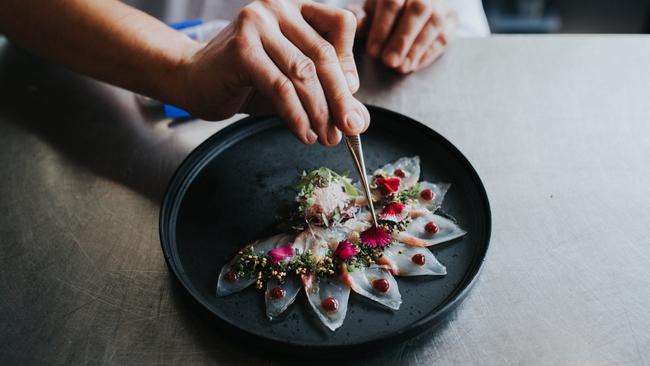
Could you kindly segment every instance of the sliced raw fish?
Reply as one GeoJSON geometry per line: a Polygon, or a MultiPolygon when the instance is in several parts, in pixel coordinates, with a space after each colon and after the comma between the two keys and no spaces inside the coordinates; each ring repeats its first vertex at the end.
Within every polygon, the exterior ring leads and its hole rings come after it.
{"type": "Polygon", "coordinates": [[[337,276],[319,278],[313,275],[303,276],[303,283],[309,304],[323,324],[329,329],[333,331],[340,327],[343,323],[347,312],[350,287],[337,276]]]}
{"type": "Polygon", "coordinates": [[[310,239],[311,234],[308,229],[307,229],[298,234],[294,240],[293,244],[294,252],[298,255],[303,254],[307,249],[310,245],[312,239],[310,239]]]}
{"type": "Polygon", "coordinates": [[[296,251],[293,245],[292,241],[295,237],[287,235],[281,238],[272,249],[271,249],[266,253],[269,260],[273,263],[277,262],[280,263],[285,263],[289,261],[296,255],[296,251]]]}
{"type": "Polygon", "coordinates": [[[343,225],[338,224],[327,228],[321,228],[317,235],[319,235],[324,242],[326,242],[328,248],[330,249],[333,247],[335,248],[338,243],[343,240],[347,238],[349,230],[343,225]]]}
{"type": "Polygon", "coordinates": [[[375,175],[382,173],[384,173],[390,176],[395,176],[395,170],[401,169],[405,176],[406,177],[401,178],[400,190],[408,189],[413,186],[418,182],[420,175],[420,160],[418,155],[413,157],[403,157],[392,163],[385,165],[374,172],[375,175]]]}
{"type": "MultiPolygon", "coordinates": [[[[218,280],[216,292],[217,296],[225,296],[240,291],[254,283],[256,279],[254,275],[241,278],[233,274],[237,272],[233,267],[238,261],[241,255],[238,255],[221,269],[218,280]]],[[[284,234],[279,234],[258,242],[252,243],[243,248],[241,251],[246,251],[251,248],[257,254],[262,256],[275,247],[280,243],[283,245],[290,241],[291,237],[284,234]]]]}
{"type": "Polygon", "coordinates": [[[394,236],[396,240],[405,244],[413,246],[424,247],[446,242],[461,237],[467,233],[450,219],[429,212],[424,215],[414,218],[405,231],[399,233],[394,236]],[[430,221],[438,226],[438,232],[434,233],[428,233],[425,227],[430,221]]]}
{"type": "MultiPolygon", "coordinates": [[[[364,209],[357,213],[356,218],[355,216],[356,222],[349,225],[351,227],[357,224],[361,225],[368,222],[368,226],[371,219],[371,215],[370,211],[364,209]]],[[[344,223],[347,224],[348,222],[344,223]]]]}
{"type": "Polygon", "coordinates": [[[298,235],[294,241],[293,246],[297,253],[300,254],[310,251],[315,259],[319,259],[325,256],[329,250],[328,242],[323,237],[323,228],[319,227],[310,228],[308,228],[298,235]]]}
{"type": "Polygon", "coordinates": [[[383,254],[379,261],[380,264],[387,266],[394,275],[399,276],[439,275],[446,275],[446,267],[440,263],[429,249],[422,247],[416,247],[398,243],[394,243],[384,249],[383,254]]]}
{"type": "Polygon", "coordinates": [[[411,217],[411,218],[415,218],[427,215],[433,212],[424,207],[420,206],[416,203],[417,204],[412,205],[411,209],[409,213],[411,217]]]}
{"type": "Polygon", "coordinates": [[[363,213],[357,218],[353,218],[346,221],[343,225],[344,229],[350,231],[362,231],[366,229],[370,226],[369,219],[370,221],[370,213],[363,213]]]}
{"type": "Polygon", "coordinates": [[[219,275],[219,277],[216,292],[217,297],[226,296],[242,290],[251,285],[256,281],[256,277],[253,275],[245,277],[240,277],[236,275],[236,270],[232,267],[238,258],[237,256],[233,261],[223,267],[219,275]]]}
{"type": "Polygon", "coordinates": [[[278,234],[281,236],[276,243],[272,247],[267,250],[267,252],[272,249],[276,247],[278,247],[291,243],[295,238],[295,236],[286,234],[278,234]]]}
{"type": "Polygon", "coordinates": [[[327,228],[317,227],[309,228],[300,234],[298,236],[294,242],[294,248],[300,251],[300,253],[310,250],[315,259],[319,259],[325,256],[330,250],[334,250],[340,241],[347,239],[356,232],[365,230],[370,224],[355,219],[351,219],[342,224],[338,224],[327,228]]]}
{"type": "Polygon", "coordinates": [[[371,226],[370,222],[371,218],[370,217],[370,213],[367,213],[367,215],[363,214],[365,218],[360,217],[351,219],[345,222],[343,226],[344,226],[343,230],[345,231],[346,235],[345,239],[358,240],[359,234],[367,229],[371,226]]]}
{"type": "Polygon", "coordinates": [[[272,319],[278,316],[286,310],[295,300],[299,292],[302,288],[302,285],[299,279],[294,276],[290,275],[285,278],[283,282],[281,283],[275,279],[272,279],[268,281],[265,294],[266,314],[269,319],[272,319]]]}
{"type": "Polygon", "coordinates": [[[420,206],[426,208],[434,213],[441,206],[445,196],[451,185],[447,183],[437,183],[437,184],[424,181],[420,183],[420,193],[426,189],[430,189],[432,193],[432,200],[427,200],[422,197],[421,194],[418,194],[418,202],[420,206]]]}
{"type": "Polygon", "coordinates": [[[387,269],[377,266],[359,268],[349,271],[346,267],[343,271],[343,275],[348,285],[357,293],[392,309],[398,310],[402,302],[397,283],[394,277],[387,269]]]}

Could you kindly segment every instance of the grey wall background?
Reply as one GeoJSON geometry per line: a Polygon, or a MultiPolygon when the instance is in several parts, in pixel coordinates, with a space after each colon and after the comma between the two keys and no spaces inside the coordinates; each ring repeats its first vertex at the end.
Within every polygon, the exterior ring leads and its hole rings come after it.
{"type": "Polygon", "coordinates": [[[630,33],[648,33],[650,24],[650,0],[625,0],[621,1],[611,0],[482,0],[493,32],[500,33],[630,33]]]}

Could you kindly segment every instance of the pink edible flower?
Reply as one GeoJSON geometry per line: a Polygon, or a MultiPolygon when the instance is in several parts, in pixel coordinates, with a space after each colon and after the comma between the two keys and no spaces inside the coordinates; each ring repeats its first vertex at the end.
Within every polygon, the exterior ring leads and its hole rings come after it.
{"type": "Polygon", "coordinates": [[[279,247],[273,249],[268,252],[269,257],[272,263],[276,263],[280,262],[285,259],[294,256],[294,251],[291,242],[289,244],[279,247]]]}
{"type": "Polygon", "coordinates": [[[382,195],[386,196],[398,191],[400,186],[400,178],[386,178],[380,177],[376,178],[375,182],[382,195]]]}
{"type": "Polygon", "coordinates": [[[388,202],[379,215],[383,219],[389,219],[393,221],[401,221],[406,206],[402,203],[398,202],[388,202]]]}
{"type": "Polygon", "coordinates": [[[342,261],[346,262],[357,254],[358,250],[355,245],[351,242],[347,240],[342,240],[338,245],[334,253],[334,255],[342,261]]]}
{"type": "Polygon", "coordinates": [[[360,241],[368,247],[383,247],[390,243],[391,239],[390,234],[382,228],[375,226],[373,226],[368,229],[364,231],[360,234],[360,241]]]}

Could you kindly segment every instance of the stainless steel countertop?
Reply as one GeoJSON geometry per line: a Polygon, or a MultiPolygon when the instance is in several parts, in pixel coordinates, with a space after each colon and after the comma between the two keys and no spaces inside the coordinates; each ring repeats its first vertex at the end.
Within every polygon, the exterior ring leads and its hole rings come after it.
{"type": "MultiPolygon", "coordinates": [[[[452,141],[470,160],[483,179],[493,206],[492,248],[477,286],[448,322],[418,339],[361,357],[359,362],[398,365],[438,364],[615,365],[650,364],[650,107],[650,36],[503,36],[486,39],[459,40],[439,62],[422,72],[403,78],[391,74],[363,58],[361,100],[392,109],[424,122],[452,141]]],[[[255,347],[238,345],[193,312],[185,295],[174,285],[161,253],[158,232],[158,210],[168,179],[185,155],[225,123],[181,123],[171,127],[153,111],[138,106],[131,93],[81,77],[31,57],[1,41],[0,50],[0,164],[3,174],[0,189],[0,364],[14,364],[186,364],[279,363],[279,359],[250,351],[255,347]]]]}

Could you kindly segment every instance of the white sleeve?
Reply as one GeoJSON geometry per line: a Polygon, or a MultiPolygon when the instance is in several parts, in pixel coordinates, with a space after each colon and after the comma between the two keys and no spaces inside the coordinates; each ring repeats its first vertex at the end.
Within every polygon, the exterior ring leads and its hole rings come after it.
{"type": "Polygon", "coordinates": [[[457,37],[484,37],[490,35],[490,31],[485,12],[481,0],[449,0],[450,5],[458,12],[458,22],[457,37]]]}

